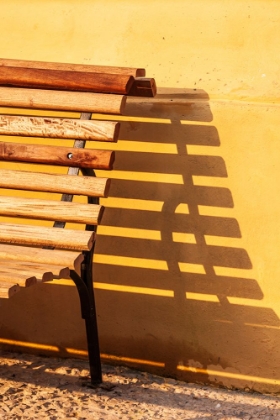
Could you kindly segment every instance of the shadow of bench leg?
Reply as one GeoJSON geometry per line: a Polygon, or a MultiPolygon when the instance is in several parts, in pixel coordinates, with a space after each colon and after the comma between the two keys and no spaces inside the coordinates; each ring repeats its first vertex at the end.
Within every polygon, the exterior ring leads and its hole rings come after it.
{"type": "Polygon", "coordinates": [[[76,286],[79,294],[80,300],[82,317],[85,321],[86,327],[87,340],[91,381],[92,384],[98,384],[102,382],[102,375],[100,355],[96,313],[92,280],[91,259],[91,253],[86,253],[85,257],[85,261],[83,265],[81,278],[74,270],[70,270],[70,275],[76,286]]]}

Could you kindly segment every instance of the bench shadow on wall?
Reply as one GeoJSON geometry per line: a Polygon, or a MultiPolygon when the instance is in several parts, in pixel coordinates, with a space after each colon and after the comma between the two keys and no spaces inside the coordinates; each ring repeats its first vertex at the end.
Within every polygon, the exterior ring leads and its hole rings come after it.
{"type": "Polygon", "coordinates": [[[243,299],[261,300],[264,296],[257,282],[250,273],[252,262],[246,250],[242,248],[242,228],[234,217],[234,199],[226,181],[227,175],[226,163],[220,153],[219,131],[211,124],[212,116],[206,92],[196,92],[197,100],[192,99],[193,91],[168,89],[154,99],[141,101],[134,99],[128,102],[126,115],[135,115],[134,119],[123,121],[114,169],[110,198],[104,202],[106,209],[97,243],[95,265],[96,294],[102,354],[117,355],[124,362],[140,369],[146,369],[190,381],[218,382],[247,386],[249,375],[272,378],[279,361],[262,367],[261,375],[258,369],[260,359],[268,361],[263,335],[279,344],[278,332],[279,320],[273,310],[244,303],[243,299]],[[236,247],[227,246],[227,238],[235,238],[236,247]],[[204,370],[213,366],[211,375],[204,370]],[[233,376],[225,372],[232,368],[233,376]]]}
{"type": "MultiPolygon", "coordinates": [[[[276,351],[272,357],[268,357],[266,343],[271,342],[279,349],[279,320],[273,310],[254,306],[254,301],[264,299],[256,278],[251,275],[253,263],[242,245],[242,228],[234,216],[234,198],[228,186],[226,163],[221,154],[221,141],[217,129],[211,122],[213,118],[206,92],[171,89],[159,90],[157,98],[129,99],[126,108],[127,115],[122,118],[120,140],[116,145],[116,160],[112,174],[100,171],[99,175],[113,177],[109,198],[104,200],[106,209],[102,223],[98,230],[94,269],[100,343],[104,362],[114,360],[141,369],[190,381],[215,382],[243,387],[253,383],[254,389],[264,391],[275,377],[279,380],[280,353],[276,351]],[[229,247],[227,242],[230,238],[235,239],[229,247]],[[254,381],[254,377],[263,377],[259,382],[254,381]]],[[[52,355],[84,355],[86,347],[84,324],[80,316],[80,309],[76,288],[60,285],[42,284],[22,291],[9,300],[1,302],[0,310],[1,328],[0,347],[52,355]]]]}

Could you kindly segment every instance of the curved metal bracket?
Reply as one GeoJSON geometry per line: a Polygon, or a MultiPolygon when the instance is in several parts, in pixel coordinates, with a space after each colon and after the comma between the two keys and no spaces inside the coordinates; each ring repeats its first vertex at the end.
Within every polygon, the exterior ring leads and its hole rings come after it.
{"type": "Polygon", "coordinates": [[[77,288],[80,300],[82,318],[84,319],[90,317],[92,314],[92,305],[91,305],[89,292],[85,283],[82,279],[74,270],[70,270],[70,276],[77,288]]]}

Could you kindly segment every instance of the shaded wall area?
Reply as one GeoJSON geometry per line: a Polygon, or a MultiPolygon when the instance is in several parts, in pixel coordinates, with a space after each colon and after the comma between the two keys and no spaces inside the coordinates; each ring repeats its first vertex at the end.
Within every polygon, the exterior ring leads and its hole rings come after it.
{"type": "Polygon", "coordinates": [[[122,360],[143,368],[156,369],[159,373],[193,381],[209,381],[220,384],[266,390],[279,386],[278,354],[268,361],[267,352],[279,343],[279,319],[273,309],[255,305],[263,300],[264,295],[253,270],[253,262],[242,240],[242,227],[234,214],[234,197],[227,183],[227,164],[221,152],[221,140],[217,129],[212,123],[212,112],[205,92],[170,89],[167,95],[166,90],[155,99],[145,103],[130,102],[129,109],[134,111],[135,120],[122,123],[121,137],[128,150],[118,151],[110,201],[103,222],[106,227],[117,226],[109,237],[110,228],[98,239],[95,272],[98,284],[97,296],[102,348],[102,352],[119,356],[122,360]],[[200,154],[193,154],[191,146],[202,146],[200,154]],[[137,142],[138,151],[131,151],[137,142]],[[150,121],[142,122],[146,117],[150,121]]]}
{"type": "MultiPolygon", "coordinates": [[[[112,183],[109,198],[103,200],[106,210],[98,234],[94,264],[94,273],[101,351],[104,362],[119,363],[188,381],[203,382],[238,388],[247,387],[265,392],[279,389],[280,379],[279,362],[280,354],[276,351],[269,360],[267,354],[279,345],[279,318],[272,308],[263,306],[264,295],[259,279],[255,277],[254,263],[248,249],[244,248],[243,227],[239,222],[227,168],[227,154],[222,147],[223,142],[213,121],[213,114],[206,92],[186,89],[165,88],[153,99],[128,99],[126,114],[120,118],[122,125],[119,142],[113,146],[116,150],[116,163],[111,173],[112,183]]],[[[55,355],[86,357],[86,342],[83,322],[80,317],[78,295],[71,282],[66,280],[37,286],[22,292],[0,306],[1,322],[1,348],[55,355]]],[[[99,176],[108,174],[98,171],[99,176]]],[[[102,147],[93,143],[92,147],[102,147]]]]}

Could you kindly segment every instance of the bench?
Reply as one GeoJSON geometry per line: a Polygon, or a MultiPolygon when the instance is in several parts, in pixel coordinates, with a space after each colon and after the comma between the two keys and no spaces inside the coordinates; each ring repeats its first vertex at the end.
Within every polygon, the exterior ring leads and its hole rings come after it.
{"type": "Polygon", "coordinates": [[[104,209],[99,203],[99,198],[108,196],[110,179],[95,177],[95,169],[109,170],[113,167],[114,151],[94,149],[95,142],[117,142],[121,123],[115,121],[124,110],[127,96],[155,96],[156,90],[154,79],[145,77],[145,69],[40,62],[6,59],[0,59],[0,133],[2,137],[0,143],[0,298],[10,298],[22,289],[36,284],[62,278],[72,279],[76,286],[80,300],[82,317],[85,321],[91,382],[98,385],[102,378],[92,274],[92,263],[97,226],[101,220],[104,209]],[[98,114],[116,115],[107,119],[103,116],[98,120],[98,114]],[[73,196],[82,196],[77,200],[73,201],[73,196]],[[63,112],[63,116],[57,116],[57,112],[63,112]]]}

